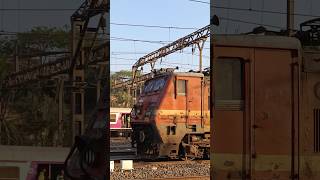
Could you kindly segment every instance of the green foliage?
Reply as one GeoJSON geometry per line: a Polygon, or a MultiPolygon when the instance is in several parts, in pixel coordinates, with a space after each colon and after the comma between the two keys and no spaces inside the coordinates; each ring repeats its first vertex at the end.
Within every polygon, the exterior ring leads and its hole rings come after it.
{"type": "Polygon", "coordinates": [[[122,89],[114,89],[112,88],[112,84],[117,81],[118,81],[123,78],[131,78],[132,76],[132,71],[122,70],[120,71],[115,73],[111,75],[110,84],[111,82],[111,92],[110,96],[111,104],[110,102],[111,107],[132,107],[133,105],[133,98],[126,90],[122,89]]]}
{"type": "Polygon", "coordinates": [[[133,97],[127,92],[123,90],[119,90],[117,91],[113,91],[115,92],[111,93],[111,107],[132,107],[133,105],[133,97]]]}
{"type": "MultiPolygon", "coordinates": [[[[15,102],[10,104],[11,118],[7,118],[7,125],[11,132],[10,136],[15,141],[9,144],[20,145],[45,146],[54,146],[58,144],[59,139],[57,139],[58,135],[57,133],[58,125],[58,104],[55,98],[49,96],[41,89],[20,89],[15,95],[15,102]]],[[[70,117],[70,111],[64,105],[64,117],[70,117]]],[[[66,133],[69,125],[66,120],[63,125],[66,133]]]]}
{"type": "Polygon", "coordinates": [[[132,76],[132,72],[127,70],[120,70],[122,71],[115,72],[115,73],[111,75],[111,79],[124,78],[131,78],[132,76]]]}
{"type": "Polygon", "coordinates": [[[0,58],[5,59],[5,57],[6,57],[13,54],[15,45],[15,40],[11,38],[6,37],[2,37],[1,39],[0,37],[0,58]]]}
{"type": "Polygon", "coordinates": [[[19,42],[19,46],[25,48],[35,49],[41,51],[45,51],[59,49],[64,49],[68,48],[69,40],[69,34],[67,28],[56,28],[54,27],[52,28],[40,26],[32,28],[30,32],[18,33],[17,38],[19,42]]]}
{"type": "MultiPolygon", "coordinates": [[[[9,104],[8,110],[5,119],[5,123],[2,127],[3,131],[1,135],[3,144],[24,145],[32,145],[51,146],[57,144],[58,117],[58,103],[55,94],[55,88],[39,88],[36,83],[26,87],[20,87],[19,91],[11,92],[15,97],[13,102],[9,104]]],[[[10,37],[0,36],[0,80],[4,79],[9,70],[9,64],[7,63],[10,57],[14,56],[17,47],[19,54],[29,54],[53,51],[64,51],[69,49],[69,32],[68,27],[59,28],[43,27],[34,27],[28,32],[20,33],[19,32],[15,38],[10,37]]],[[[68,105],[64,105],[64,124],[65,134],[69,133],[70,125],[70,110],[68,105]]],[[[27,57],[22,60],[27,62],[27,57]]],[[[1,88],[0,96],[3,91],[1,88]]]]}

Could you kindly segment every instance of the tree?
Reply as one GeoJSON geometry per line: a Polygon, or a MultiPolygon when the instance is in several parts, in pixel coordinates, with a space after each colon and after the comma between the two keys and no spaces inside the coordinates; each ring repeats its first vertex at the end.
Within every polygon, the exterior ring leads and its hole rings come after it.
{"type": "Polygon", "coordinates": [[[132,107],[133,105],[133,97],[124,89],[114,89],[112,88],[112,84],[118,81],[120,81],[124,79],[129,79],[133,76],[131,71],[123,70],[120,71],[115,73],[111,75],[111,82],[110,80],[111,86],[111,91],[110,97],[111,103],[111,107],[132,107]]]}
{"type": "MultiPolygon", "coordinates": [[[[14,96],[14,101],[9,104],[5,116],[5,121],[1,122],[2,127],[0,136],[7,139],[3,144],[20,145],[37,145],[48,146],[55,145],[56,141],[58,121],[58,103],[54,94],[57,93],[55,88],[48,88],[40,86],[37,84],[32,84],[32,85],[20,87],[16,90],[11,92],[11,95],[14,96]]],[[[41,61],[33,61],[34,58],[29,56],[23,57],[25,55],[38,53],[39,54],[51,51],[67,51],[69,48],[69,31],[67,27],[61,28],[38,27],[34,27],[30,32],[18,33],[15,38],[3,37],[0,38],[0,78],[4,78],[6,73],[10,71],[10,62],[15,53],[19,54],[21,63],[26,62],[26,66],[29,67],[33,65],[44,63],[44,60],[47,60],[45,56],[39,55],[37,59],[41,61]]],[[[70,110],[65,108],[64,115],[67,119],[70,114],[70,110]]],[[[4,89],[1,89],[1,95],[3,95],[4,89]]],[[[68,128],[68,122],[63,125],[68,128]]]]}
{"type": "Polygon", "coordinates": [[[0,56],[0,80],[1,80],[6,76],[7,70],[7,64],[5,60],[6,59],[0,56]]]}

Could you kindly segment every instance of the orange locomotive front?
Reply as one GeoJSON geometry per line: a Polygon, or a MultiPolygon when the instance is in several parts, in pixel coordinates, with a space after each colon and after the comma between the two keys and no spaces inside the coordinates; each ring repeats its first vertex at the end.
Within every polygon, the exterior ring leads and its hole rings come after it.
{"type": "Polygon", "coordinates": [[[209,85],[202,73],[196,73],[190,72],[186,73],[168,72],[158,74],[152,79],[145,82],[143,91],[133,108],[132,113],[133,143],[136,143],[138,155],[144,158],[159,158],[163,157],[176,158],[208,158],[210,149],[210,127],[208,99],[208,89],[209,85]]]}

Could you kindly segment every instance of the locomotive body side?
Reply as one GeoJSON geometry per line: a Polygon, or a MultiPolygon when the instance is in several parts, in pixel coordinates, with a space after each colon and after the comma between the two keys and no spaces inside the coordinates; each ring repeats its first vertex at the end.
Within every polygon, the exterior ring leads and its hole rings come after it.
{"type": "MultiPolygon", "coordinates": [[[[209,119],[208,102],[208,88],[204,81],[204,78],[202,74],[190,73],[176,73],[168,82],[169,86],[167,87],[165,95],[159,107],[158,114],[155,122],[162,138],[162,143],[160,147],[160,156],[168,156],[173,158],[181,155],[182,142],[186,144],[193,138],[195,143],[198,139],[200,143],[204,143],[204,146],[202,150],[207,151],[209,144],[210,123],[209,119]]],[[[191,152],[187,150],[186,154],[191,157],[196,155],[197,152],[191,152]]]]}
{"type": "Polygon", "coordinates": [[[303,65],[301,69],[301,76],[300,111],[301,111],[300,115],[299,140],[299,179],[304,180],[313,180],[320,179],[320,60],[319,62],[320,54],[320,50],[316,49],[310,50],[310,47],[304,47],[303,58],[303,65]]]}
{"type": "Polygon", "coordinates": [[[211,139],[213,148],[211,150],[212,171],[213,179],[221,180],[230,179],[294,179],[299,172],[298,159],[299,145],[298,141],[299,137],[297,130],[299,126],[299,108],[298,104],[299,100],[299,87],[301,60],[301,49],[299,41],[293,38],[283,37],[237,35],[239,36],[226,35],[224,36],[216,37],[214,47],[214,64],[215,70],[213,74],[214,78],[213,82],[215,97],[212,125],[213,129],[211,139]]]}
{"type": "MultiPolygon", "coordinates": [[[[208,156],[209,152],[210,144],[209,145],[210,126],[208,106],[208,85],[205,83],[203,74],[195,73],[170,73],[163,77],[165,83],[161,91],[157,93],[146,95],[146,93],[142,94],[136,106],[141,107],[142,110],[140,118],[132,118],[132,125],[137,143],[138,153],[142,156],[156,158],[163,157],[178,158],[182,156],[187,157],[192,157],[203,158],[204,156],[208,156]]],[[[148,82],[146,82],[145,88],[148,88],[148,82]]],[[[160,78],[155,78],[154,81],[155,81],[160,78]]]]}

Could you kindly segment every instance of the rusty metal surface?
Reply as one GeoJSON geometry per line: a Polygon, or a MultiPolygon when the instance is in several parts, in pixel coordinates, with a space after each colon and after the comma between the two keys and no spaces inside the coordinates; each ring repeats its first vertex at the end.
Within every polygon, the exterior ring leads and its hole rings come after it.
{"type": "Polygon", "coordinates": [[[251,35],[215,35],[212,37],[213,41],[212,42],[217,46],[224,47],[222,46],[231,47],[236,47],[253,48],[251,47],[259,48],[280,49],[300,49],[301,45],[298,39],[284,36],[271,36],[251,35]]]}
{"type": "MultiPolygon", "coordinates": [[[[301,61],[295,52],[301,52],[298,44],[286,44],[286,42],[296,42],[289,38],[259,37],[252,36],[250,37],[239,36],[232,40],[232,36],[228,36],[227,41],[221,41],[214,49],[214,56],[217,61],[223,61],[222,57],[237,58],[243,62],[243,68],[244,107],[243,111],[235,111],[231,108],[219,109],[218,104],[214,104],[213,131],[211,157],[213,167],[212,171],[214,179],[228,179],[232,178],[239,179],[246,177],[250,179],[289,179],[293,178],[299,174],[299,159],[297,156],[299,152],[298,143],[298,128],[299,116],[298,112],[299,88],[299,69],[301,61]],[[250,39],[242,44],[238,43],[245,39],[250,39]]],[[[214,76],[219,76],[216,72],[214,72],[214,76]]]]}
{"type": "Polygon", "coordinates": [[[320,51],[319,49],[314,50],[310,49],[311,50],[304,50],[303,55],[304,59],[303,60],[304,67],[303,71],[306,72],[320,72],[320,51]]]}
{"type": "MultiPolygon", "coordinates": [[[[210,126],[208,106],[208,84],[205,83],[203,74],[195,73],[168,73],[161,76],[166,79],[164,87],[159,91],[141,95],[136,105],[141,110],[140,114],[132,116],[132,125],[135,137],[139,141],[140,134],[142,131],[146,138],[145,142],[149,143],[138,142],[138,153],[142,154],[146,153],[147,155],[145,148],[150,150],[156,147],[156,151],[151,153],[152,156],[159,157],[173,157],[178,158],[180,153],[179,150],[183,138],[188,134],[196,133],[199,135],[193,135],[192,138],[204,138],[199,142],[194,144],[194,146],[201,146],[205,149],[208,149],[209,144],[209,139],[205,139],[206,132],[210,137],[210,126]],[[179,80],[187,80],[187,84],[186,95],[178,95],[175,84],[179,80]],[[168,127],[175,127],[175,132],[173,135],[171,129],[168,135],[168,127]],[[196,128],[195,132],[192,132],[192,127],[195,126],[196,128]],[[154,108],[150,115],[150,109],[154,108]],[[202,109],[201,106],[201,99],[202,101],[202,109]],[[203,87],[201,88],[201,82],[203,87]]],[[[192,147],[189,152],[192,154],[202,153],[196,150],[192,147]]]]}

